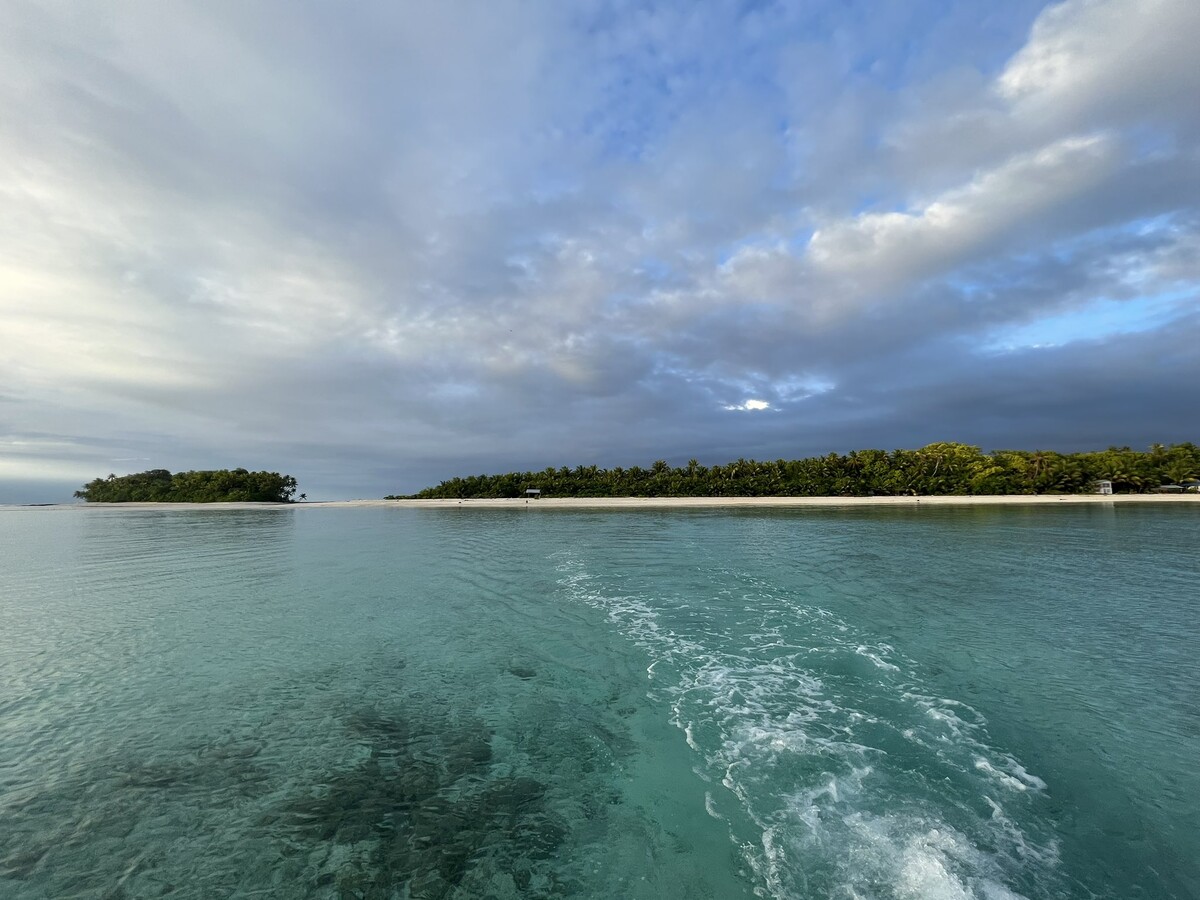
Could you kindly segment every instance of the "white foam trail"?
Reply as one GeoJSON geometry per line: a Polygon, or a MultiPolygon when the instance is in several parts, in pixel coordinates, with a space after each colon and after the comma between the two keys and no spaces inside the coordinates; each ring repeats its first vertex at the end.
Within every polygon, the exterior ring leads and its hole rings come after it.
{"type": "Polygon", "coordinates": [[[1014,759],[1010,756],[1005,756],[1004,760],[1007,765],[1008,771],[1025,783],[1029,787],[1041,791],[1045,790],[1047,786],[1046,782],[1037,776],[1030,773],[1014,759]]]}
{"type": "Polygon", "coordinates": [[[868,659],[879,668],[887,671],[896,672],[900,672],[900,667],[887,661],[878,653],[872,651],[864,645],[859,645],[856,649],[856,653],[868,659]]]}
{"type": "Polygon", "coordinates": [[[705,791],[705,809],[709,816],[720,821],[725,821],[725,817],[716,810],[714,799],[710,791],[705,791]]]}
{"type": "Polygon", "coordinates": [[[982,758],[976,758],[974,765],[977,770],[986,774],[1004,786],[1013,790],[1024,792],[1029,789],[1029,785],[1022,781],[998,769],[987,760],[982,758]]]}
{"type": "Polygon", "coordinates": [[[1043,780],[1031,774],[1009,756],[1003,756],[1004,769],[999,768],[983,757],[976,758],[974,765],[977,770],[986,774],[1005,786],[1015,791],[1024,792],[1030,790],[1040,791],[1045,790],[1046,785],[1043,780]]]}
{"type": "MultiPolygon", "coordinates": [[[[579,560],[569,558],[559,567],[570,596],[605,613],[609,621],[653,658],[646,671],[671,705],[673,721],[702,762],[696,774],[728,790],[760,833],[755,841],[730,833],[759,882],[758,893],[781,900],[814,892],[876,900],[1023,900],[1005,886],[1004,864],[1054,866],[1057,848],[1041,848],[1017,828],[990,794],[989,785],[1000,785],[1014,797],[1046,789],[1045,783],[1010,756],[988,746],[985,718],[962,701],[934,696],[904,677],[910,666],[890,645],[865,639],[826,610],[785,605],[765,590],[747,598],[743,613],[762,620],[739,633],[747,644],[727,643],[740,632],[717,628],[686,638],[664,622],[684,605],[604,591],[604,581],[588,576],[579,560]],[[909,771],[888,766],[888,752],[858,734],[891,733],[932,765],[952,770],[974,790],[973,802],[985,801],[992,814],[963,820],[972,832],[987,833],[981,844],[999,849],[984,853],[968,835],[945,820],[937,802],[902,786],[909,771]],[[866,673],[850,665],[854,659],[866,659],[879,674],[872,690],[883,691],[884,717],[859,707],[836,684],[828,684],[812,667],[868,683],[866,673]],[[779,794],[788,784],[807,785],[789,794],[779,794]]],[[[708,814],[722,820],[710,791],[705,803],[708,814]]],[[[965,801],[947,799],[950,811],[963,809],[965,801]]],[[[688,603],[690,622],[703,604],[688,603]]]]}

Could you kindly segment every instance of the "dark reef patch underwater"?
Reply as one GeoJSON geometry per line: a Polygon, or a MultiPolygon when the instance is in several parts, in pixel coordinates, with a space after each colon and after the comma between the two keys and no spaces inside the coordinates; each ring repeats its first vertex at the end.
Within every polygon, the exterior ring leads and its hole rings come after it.
{"type": "MultiPolygon", "coordinates": [[[[551,785],[529,776],[494,773],[490,731],[481,723],[413,722],[372,710],[349,717],[350,732],[364,743],[365,757],[354,767],[335,776],[314,795],[289,802],[273,825],[281,822],[307,845],[331,844],[332,849],[315,878],[316,885],[332,884],[345,897],[386,898],[400,888],[415,898],[526,896],[532,898],[561,896],[572,891],[547,861],[554,859],[567,838],[570,824],[554,812],[551,785]]],[[[603,812],[591,807],[589,820],[603,812]]]]}
{"type": "MultiPolygon", "coordinates": [[[[498,759],[491,748],[496,735],[483,721],[446,709],[393,706],[370,706],[322,717],[342,731],[330,736],[354,751],[343,767],[331,772],[280,771],[269,726],[242,731],[216,744],[193,746],[174,756],[106,758],[61,774],[52,789],[5,796],[5,824],[0,876],[12,883],[35,881],[52,896],[120,898],[169,895],[202,887],[211,896],[231,896],[248,887],[247,873],[269,866],[276,896],[296,895],[347,898],[545,898],[575,895],[583,888],[559,858],[574,845],[606,840],[610,809],[623,801],[613,778],[630,743],[581,711],[540,704],[541,726],[506,742],[505,758],[498,759]],[[170,877],[172,846],[194,840],[208,844],[209,858],[195,861],[204,871],[179,871],[170,877]],[[158,852],[146,854],[140,836],[157,827],[158,852]],[[218,835],[223,815],[239,823],[238,834],[218,835]],[[62,823],[57,831],[42,831],[47,813],[62,823]]],[[[354,709],[348,697],[335,708],[354,709]]]]}

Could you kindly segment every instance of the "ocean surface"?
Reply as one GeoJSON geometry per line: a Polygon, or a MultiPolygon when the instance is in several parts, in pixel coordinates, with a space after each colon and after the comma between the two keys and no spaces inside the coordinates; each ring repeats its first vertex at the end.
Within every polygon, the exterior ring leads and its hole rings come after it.
{"type": "Polygon", "coordinates": [[[480,510],[462,509],[0,509],[0,898],[53,898],[834,898],[845,899],[1200,898],[1200,509],[1146,506],[658,511],[480,510]]]}

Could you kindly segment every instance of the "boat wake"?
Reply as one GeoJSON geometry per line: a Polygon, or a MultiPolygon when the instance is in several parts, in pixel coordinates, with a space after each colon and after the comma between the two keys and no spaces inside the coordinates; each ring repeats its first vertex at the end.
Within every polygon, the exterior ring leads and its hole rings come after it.
{"type": "Polygon", "coordinates": [[[1058,847],[1045,817],[1046,784],[991,741],[984,716],[958,699],[941,697],[917,676],[919,667],[896,649],[825,610],[739,573],[718,572],[706,594],[657,596],[616,576],[592,574],[578,554],[565,554],[557,560],[562,592],[572,601],[592,607],[646,654],[650,694],[669,708],[693,755],[695,774],[710,784],[706,799],[707,814],[728,824],[730,835],[761,896],[776,898],[836,897],[851,900],[1005,900],[1058,893],[1058,847]]]}

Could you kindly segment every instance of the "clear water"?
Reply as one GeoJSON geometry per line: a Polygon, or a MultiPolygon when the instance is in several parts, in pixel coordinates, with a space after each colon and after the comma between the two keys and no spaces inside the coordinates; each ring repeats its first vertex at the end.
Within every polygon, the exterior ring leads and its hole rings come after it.
{"type": "Polygon", "coordinates": [[[1200,885],[1200,510],[1170,508],[1092,508],[614,512],[358,509],[0,510],[0,897],[844,898],[1198,898],[1200,885]]]}

